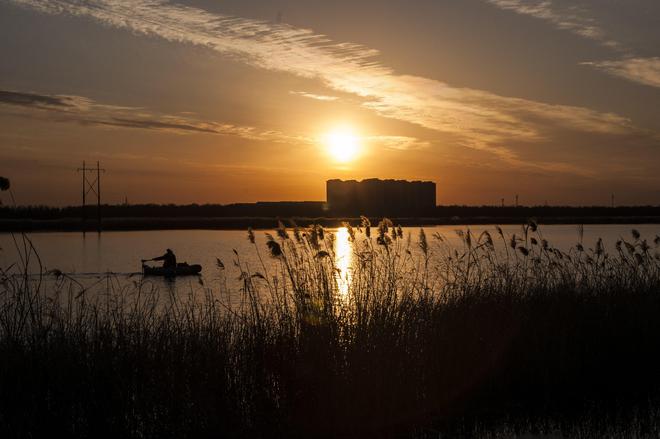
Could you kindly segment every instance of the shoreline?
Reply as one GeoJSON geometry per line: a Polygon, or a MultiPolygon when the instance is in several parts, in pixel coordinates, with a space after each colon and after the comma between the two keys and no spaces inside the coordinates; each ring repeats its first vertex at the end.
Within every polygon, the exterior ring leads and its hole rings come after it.
{"type": "MultiPolygon", "coordinates": [[[[276,229],[280,220],[289,228],[292,220],[301,227],[317,224],[327,227],[340,227],[345,221],[354,226],[360,225],[360,218],[294,217],[210,217],[206,218],[194,217],[175,217],[167,218],[134,217],[130,218],[105,218],[102,222],[101,231],[133,231],[198,229],[219,230],[244,230],[250,227],[256,230],[276,229]]],[[[0,219],[0,233],[20,232],[99,231],[96,221],[81,222],[79,218],[61,218],[63,219],[43,220],[0,219]]],[[[530,218],[524,217],[444,217],[410,218],[391,218],[393,224],[408,227],[416,227],[450,225],[517,225],[526,223],[530,218]]],[[[643,216],[593,217],[566,216],[568,217],[557,217],[535,218],[538,224],[547,225],[576,224],[660,224],[660,216],[643,216]]],[[[376,226],[381,218],[370,218],[372,226],[376,226]]]]}

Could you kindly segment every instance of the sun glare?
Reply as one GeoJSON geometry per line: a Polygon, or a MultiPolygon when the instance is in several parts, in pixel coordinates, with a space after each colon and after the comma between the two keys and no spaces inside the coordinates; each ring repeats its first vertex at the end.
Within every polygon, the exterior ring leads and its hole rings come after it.
{"type": "Polygon", "coordinates": [[[346,163],[355,159],[359,152],[360,146],[359,138],[348,128],[338,128],[326,134],[324,141],[329,154],[336,161],[342,163],[346,163]]]}

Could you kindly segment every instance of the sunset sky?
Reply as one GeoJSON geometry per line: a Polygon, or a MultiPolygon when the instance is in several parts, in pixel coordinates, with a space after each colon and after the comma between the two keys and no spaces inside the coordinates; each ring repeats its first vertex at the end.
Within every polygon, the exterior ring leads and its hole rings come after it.
{"type": "Polygon", "coordinates": [[[613,192],[618,204],[660,204],[660,2],[656,0],[323,0],[207,0],[170,2],[157,0],[0,0],[0,174],[10,178],[19,204],[67,205],[80,203],[78,165],[99,160],[104,168],[104,202],[211,203],[250,202],[260,200],[324,200],[326,178],[394,178],[436,181],[438,204],[498,204],[503,196],[509,203],[517,193],[522,204],[609,204],[613,192]]]}

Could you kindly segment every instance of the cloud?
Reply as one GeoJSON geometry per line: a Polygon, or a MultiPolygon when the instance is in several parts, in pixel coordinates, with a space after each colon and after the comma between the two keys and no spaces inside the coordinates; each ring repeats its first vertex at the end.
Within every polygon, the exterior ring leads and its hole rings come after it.
{"type": "Polygon", "coordinates": [[[622,49],[621,43],[608,38],[605,31],[595,23],[594,19],[590,17],[588,11],[572,2],[565,6],[557,4],[557,1],[547,0],[484,0],[504,10],[509,10],[521,15],[526,15],[549,22],[558,28],[563,30],[567,30],[579,36],[597,41],[608,47],[622,49]]]}
{"type": "Polygon", "coordinates": [[[427,148],[431,145],[429,141],[424,141],[414,137],[390,135],[380,135],[376,136],[369,136],[363,137],[363,140],[388,149],[404,151],[427,148]]]}
{"type": "Polygon", "coordinates": [[[335,96],[331,96],[315,94],[302,91],[290,91],[289,93],[293,95],[296,95],[304,97],[321,101],[334,101],[339,99],[339,98],[335,96]]]}
{"type": "Polygon", "coordinates": [[[556,1],[546,0],[484,0],[504,10],[510,10],[523,15],[527,15],[551,22],[559,28],[567,30],[584,37],[598,41],[609,47],[621,50],[628,55],[622,60],[586,62],[581,64],[592,66],[614,76],[626,79],[637,83],[660,88],[660,57],[634,57],[631,50],[625,48],[621,43],[607,37],[606,33],[602,28],[595,24],[595,20],[589,16],[586,10],[577,6],[573,3],[565,7],[558,6],[556,1]]]}
{"type": "Polygon", "coordinates": [[[96,123],[103,125],[127,128],[136,128],[154,130],[159,130],[206,133],[212,133],[217,134],[221,132],[217,129],[213,128],[208,124],[196,124],[172,118],[172,121],[148,119],[132,119],[121,117],[113,117],[106,120],[94,120],[86,122],[96,123]]]}
{"type": "Polygon", "coordinates": [[[39,117],[54,121],[65,122],[73,122],[83,124],[109,127],[173,132],[179,134],[200,133],[235,136],[247,139],[269,141],[280,143],[308,143],[312,141],[301,136],[292,136],[276,131],[260,131],[253,127],[214,122],[201,121],[180,115],[166,115],[153,113],[146,111],[142,108],[100,104],[86,97],[65,95],[50,95],[16,91],[0,90],[0,107],[17,107],[19,110],[13,114],[26,117],[39,117]]]}
{"type": "Polygon", "coordinates": [[[59,109],[63,108],[68,109],[83,108],[88,105],[88,100],[82,97],[62,95],[55,96],[3,90],[0,90],[0,104],[5,104],[21,106],[44,109],[59,109]]]}
{"type": "MultiPolygon", "coordinates": [[[[377,61],[378,51],[356,44],[332,41],[326,36],[288,25],[211,13],[201,9],[169,3],[161,0],[91,0],[83,3],[71,0],[12,0],[18,4],[49,14],[67,14],[94,19],[107,26],[128,30],[139,34],[157,36],[168,41],[202,46],[256,67],[319,80],[332,90],[360,96],[363,106],[385,117],[407,122],[450,135],[456,144],[493,153],[502,160],[518,166],[524,165],[509,144],[513,142],[532,144],[551,141],[556,132],[574,132],[607,134],[613,136],[638,132],[629,120],[616,114],[600,112],[581,107],[547,104],[520,98],[502,96],[481,90],[455,87],[438,80],[416,76],[395,74],[393,70],[377,61]]],[[[550,1],[525,2],[512,0],[488,0],[499,7],[549,20],[558,26],[590,38],[605,41],[601,30],[577,8],[568,8],[568,15],[555,11],[550,1]]],[[[543,166],[560,166],[564,164],[547,163],[543,166]]]]}
{"type": "Polygon", "coordinates": [[[604,71],[609,74],[623,78],[637,83],[655,87],[660,87],[660,57],[654,57],[650,58],[629,58],[621,60],[609,61],[587,62],[582,64],[589,65],[604,71]]]}

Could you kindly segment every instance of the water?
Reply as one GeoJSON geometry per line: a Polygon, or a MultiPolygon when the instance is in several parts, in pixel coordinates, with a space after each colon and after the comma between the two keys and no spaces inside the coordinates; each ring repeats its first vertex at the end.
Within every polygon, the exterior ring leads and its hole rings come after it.
{"type": "MultiPolygon", "coordinates": [[[[236,258],[235,250],[243,263],[247,264],[252,271],[262,271],[263,267],[257,256],[254,245],[249,242],[245,231],[189,230],[168,231],[126,231],[81,234],[77,232],[34,233],[29,235],[38,252],[43,268],[60,270],[74,277],[84,284],[96,282],[108,272],[115,273],[120,280],[128,278],[141,271],[140,259],[147,259],[162,255],[167,247],[173,249],[179,261],[203,265],[202,278],[208,285],[222,275],[216,263],[218,259],[227,267],[222,273],[230,283],[235,282],[240,271],[233,265],[236,258]]],[[[633,228],[639,230],[643,238],[653,240],[660,232],[660,224],[647,225],[585,225],[583,243],[586,248],[593,247],[598,237],[603,238],[606,248],[612,250],[616,240],[622,237],[629,239],[633,228]]],[[[578,225],[546,225],[541,228],[544,238],[556,247],[566,251],[579,240],[578,225]]],[[[337,266],[346,273],[351,264],[352,246],[345,229],[334,229],[336,240],[335,249],[337,266]]],[[[0,267],[5,268],[19,259],[11,234],[0,234],[0,267]]],[[[429,240],[433,244],[432,234],[441,233],[452,246],[461,246],[461,240],[454,232],[467,226],[433,226],[424,228],[429,240]]],[[[265,245],[265,231],[256,231],[257,244],[267,268],[274,267],[265,245]]],[[[488,229],[497,238],[494,226],[469,226],[475,236],[488,229]]],[[[403,229],[405,235],[411,234],[413,244],[418,239],[419,227],[408,227],[403,229]]],[[[181,277],[174,282],[179,286],[199,282],[195,277],[181,277]]],[[[502,226],[505,234],[521,233],[521,226],[502,226]]],[[[30,264],[32,273],[38,272],[38,263],[33,259],[30,264]]],[[[156,283],[166,283],[165,279],[152,279],[156,283]]],[[[16,235],[20,245],[20,235],[16,235]]]]}

